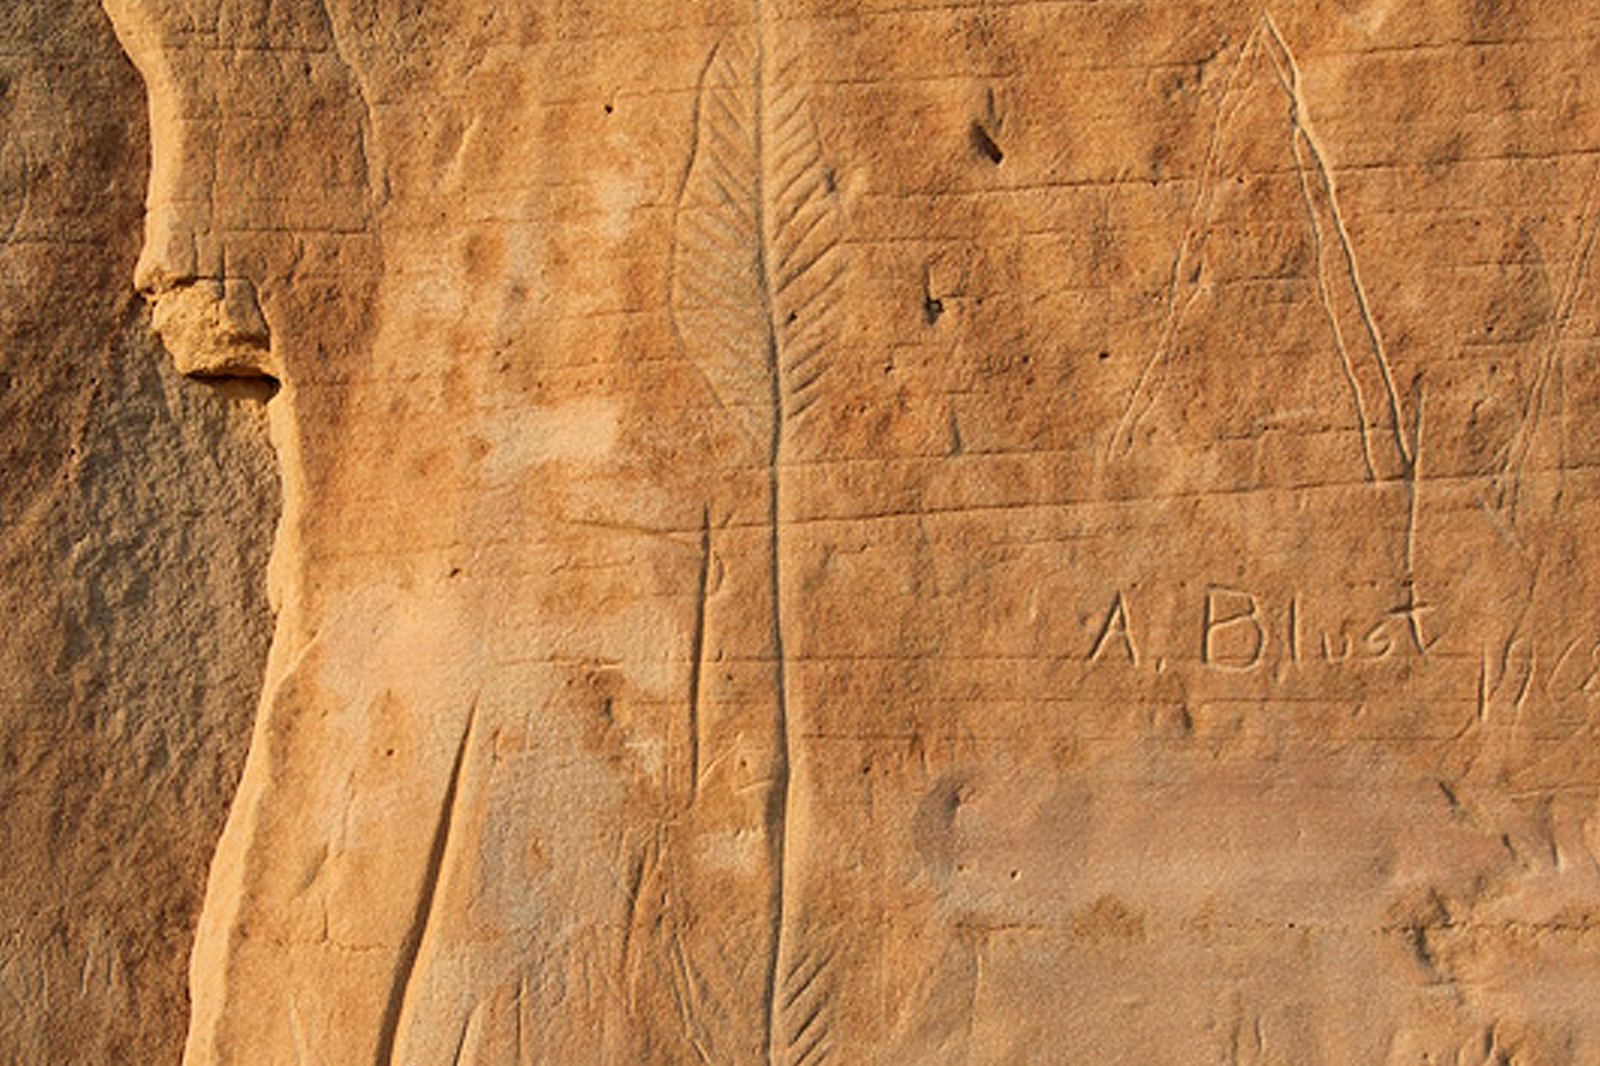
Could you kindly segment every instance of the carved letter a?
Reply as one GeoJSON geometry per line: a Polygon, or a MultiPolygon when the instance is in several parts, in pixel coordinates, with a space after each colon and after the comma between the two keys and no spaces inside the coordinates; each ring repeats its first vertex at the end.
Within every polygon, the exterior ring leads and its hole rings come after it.
{"type": "Polygon", "coordinates": [[[1087,657],[1086,661],[1099,661],[1114,640],[1120,640],[1125,647],[1128,661],[1137,667],[1138,661],[1136,649],[1132,639],[1127,607],[1122,593],[1118,591],[1087,657]]]}

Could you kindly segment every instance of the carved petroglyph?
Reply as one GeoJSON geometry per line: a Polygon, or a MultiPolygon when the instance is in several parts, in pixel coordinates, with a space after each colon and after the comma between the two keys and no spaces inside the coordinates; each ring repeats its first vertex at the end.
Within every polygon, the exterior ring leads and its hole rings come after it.
{"type": "MultiPolygon", "coordinates": [[[[785,991],[799,966],[792,941],[802,924],[794,884],[804,845],[791,825],[812,771],[797,739],[810,731],[802,707],[791,699],[784,637],[786,614],[793,610],[783,529],[789,514],[785,467],[794,460],[793,428],[820,398],[835,340],[834,310],[845,285],[836,180],[821,151],[805,91],[794,83],[794,56],[783,62],[765,22],[752,33],[726,38],[711,54],[698,85],[694,147],[677,206],[672,261],[671,306],[680,342],[722,409],[739,424],[767,469],[767,510],[772,683],[776,695],[769,835],[773,870],[767,1056],[772,1065],[817,1061],[826,1031],[816,1025],[820,1009],[785,991]]],[[[696,737],[694,764],[704,757],[696,737]]]]}
{"type": "Polygon", "coordinates": [[[817,400],[834,338],[833,312],[843,288],[837,194],[815,132],[805,92],[793,84],[793,69],[769,59],[765,43],[751,35],[732,37],[719,44],[708,59],[697,94],[694,150],[678,200],[674,239],[671,305],[681,344],[719,402],[738,422],[764,455],[775,464],[787,431],[817,400]]]}
{"type": "MultiPolygon", "coordinates": [[[[106,0],[150,91],[154,162],[139,286],[177,366],[196,376],[264,375],[286,494],[271,583],[281,611],[256,732],[211,876],[192,965],[189,1065],[995,1064],[1074,1056],[1113,1063],[1600,1062],[1600,1023],[1587,1003],[1600,898],[1600,567],[1592,543],[1600,447],[1582,427],[1600,396],[1594,292],[1600,93],[1584,76],[1600,26],[1556,4],[1245,3],[734,4],[106,0]]],[[[0,176],[25,144],[27,186],[0,177],[0,225],[22,218],[3,255],[28,253],[50,181],[42,133],[6,130],[0,176]]],[[[139,618],[138,596],[106,591],[105,617],[139,618]]],[[[0,956],[0,986],[36,996],[16,960],[0,956]]]]}
{"type": "Polygon", "coordinates": [[[1212,285],[1204,275],[1207,245],[1215,226],[1219,187],[1224,181],[1229,152],[1235,150],[1242,113],[1261,92],[1280,92],[1285,121],[1283,131],[1290,145],[1315,261],[1312,271],[1331,340],[1347,386],[1362,465],[1369,480],[1413,478],[1415,443],[1406,436],[1417,428],[1408,419],[1362,276],[1358,255],[1341,207],[1334,172],[1316,135],[1295,57],[1270,14],[1265,14],[1231,56],[1225,81],[1214,104],[1204,158],[1165,290],[1158,339],[1140,372],[1108,444],[1108,457],[1124,455],[1133,447],[1137,425],[1151,407],[1153,380],[1170,362],[1185,317],[1212,285]]]}

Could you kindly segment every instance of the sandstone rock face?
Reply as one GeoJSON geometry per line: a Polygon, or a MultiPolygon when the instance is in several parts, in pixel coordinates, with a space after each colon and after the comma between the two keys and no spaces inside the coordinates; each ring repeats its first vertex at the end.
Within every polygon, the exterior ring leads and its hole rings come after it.
{"type": "Polygon", "coordinates": [[[262,574],[280,496],[259,402],[219,398],[179,377],[149,332],[148,317],[128,282],[138,252],[148,156],[142,84],[94,0],[10,0],[0,12],[0,625],[0,1063],[176,1063],[182,1048],[186,962],[207,866],[241,767],[271,627],[262,574]]]}
{"type": "MultiPolygon", "coordinates": [[[[142,675],[103,696],[136,734],[179,716],[201,763],[196,810],[231,801],[196,923],[184,1059],[188,1066],[602,1063],[1584,1064],[1600,1058],[1600,553],[1585,534],[1597,518],[1600,273],[1600,16],[1575,2],[1325,2],[719,3],[332,0],[104,0],[148,97],[150,164],[142,254],[73,277],[113,320],[143,393],[79,402],[119,418],[165,390],[120,293],[131,278],[176,368],[266,403],[283,495],[268,583],[277,623],[237,793],[205,717],[238,712],[236,681],[195,694],[142,675]]],[[[249,661],[246,547],[270,521],[256,502],[184,529],[238,564],[180,602],[153,602],[148,642],[226,607],[198,647],[171,640],[152,656],[206,678],[249,661]]],[[[225,484],[249,466],[234,437],[251,412],[183,394],[175,440],[206,440],[225,484]]],[[[37,571],[28,605],[129,574],[117,553],[81,579],[63,553],[37,571]]],[[[181,493],[216,500],[175,443],[171,478],[124,495],[142,516],[181,493]]],[[[69,870],[80,841],[58,825],[11,850],[69,870]]],[[[121,834],[94,826],[94,845],[128,870],[164,869],[121,834]]],[[[132,81],[90,93],[89,126],[142,105],[132,81]]],[[[33,273],[21,291],[49,296],[56,337],[86,328],[33,273]]],[[[86,722],[85,759],[127,759],[125,742],[86,722]]],[[[60,1002],[25,988],[15,1017],[28,1033],[60,1002]]],[[[14,779],[84,788],[78,767],[37,765],[14,779]]],[[[140,173],[129,146],[96,157],[106,181],[140,173]]],[[[58,904],[69,930],[108,912],[97,900],[58,904]]],[[[79,627],[87,641],[122,632],[111,605],[79,627]]],[[[129,220],[96,214],[101,252],[129,220]]],[[[24,552],[48,534],[6,525],[24,552]]],[[[82,373],[50,351],[48,374],[82,373]]],[[[159,796],[158,770],[129,784],[159,796]]]]}

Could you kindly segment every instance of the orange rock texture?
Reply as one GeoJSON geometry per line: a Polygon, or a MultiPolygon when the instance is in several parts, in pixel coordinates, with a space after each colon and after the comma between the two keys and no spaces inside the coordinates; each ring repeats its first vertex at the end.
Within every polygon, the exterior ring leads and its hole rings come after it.
{"type": "Polygon", "coordinates": [[[103,0],[24,0],[9,33],[0,192],[7,354],[3,545],[13,634],[3,662],[7,887],[0,1026],[28,1065],[83,1057],[207,1066],[821,1066],[1102,1062],[1132,1066],[1584,1066],[1600,1047],[1600,475],[1600,11],[1576,0],[1019,0],[1003,3],[806,0],[103,0]]]}
{"type": "Polygon", "coordinates": [[[209,860],[238,780],[272,627],[262,578],[280,498],[261,407],[247,386],[225,386],[232,400],[180,378],[150,331],[148,314],[129,283],[139,249],[149,153],[143,85],[95,0],[7,0],[0,8],[0,1062],[16,1066],[178,1063],[186,1012],[185,969],[209,860]]]}

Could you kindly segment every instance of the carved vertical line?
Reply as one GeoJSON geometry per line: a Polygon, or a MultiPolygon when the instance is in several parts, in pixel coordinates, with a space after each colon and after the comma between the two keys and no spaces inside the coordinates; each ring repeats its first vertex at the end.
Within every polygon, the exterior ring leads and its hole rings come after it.
{"type": "Polygon", "coordinates": [[[754,0],[756,18],[755,103],[756,111],[754,124],[756,197],[757,266],[767,325],[766,359],[773,426],[767,459],[768,473],[769,582],[775,699],[773,786],[767,816],[773,860],[772,923],[768,961],[769,969],[765,1003],[768,1065],[775,1066],[787,1055],[780,1028],[779,984],[788,947],[786,935],[789,882],[792,875],[790,825],[793,777],[784,631],[783,542],[783,492],[781,465],[784,458],[785,414],[784,378],[779,349],[780,327],[774,302],[773,264],[769,252],[774,243],[774,213],[768,210],[768,133],[770,77],[767,68],[771,54],[765,0],[754,0]]]}
{"type": "MultiPolygon", "coordinates": [[[[1336,179],[1313,127],[1297,61],[1269,12],[1263,12],[1262,19],[1270,47],[1269,54],[1284,92],[1288,98],[1297,167],[1303,184],[1308,179],[1298,143],[1304,141],[1316,182],[1326,206],[1327,224],[1331,231],[1359,329],[1389,409],[1393,441],[1401,476],[1410,478],[1413,459],[1413,443],[1407,440],[1403,405],[1381,333],[1371,308],[1371,302],[1362,279],[1359,259],[1339,202],[1336,179]]],[[[1314,231],[1318,226],[1315,207],[1307,185],[1304,189],[1314,231]]],[[[1363,447],[1367,445],[1365,414],[1357,397],[1358,413],[1362,423],[1363,447]]],[[[1336,341],[1348,362],[1340,331],[1335,327],[1336,341]]]]}
{"type": "Polygon", "coordinates": [[[394,1066],[396,1047],[401,1029],[411,1003],[417,963],[436,924],[439,890],[450,848],[453,828],[457,819],[463,767],[473,734],[477,707],[475,700],[470,710],[441,803],[413,923],[401,951],[394,984],[381,1026],[376,1061],[382,1066],[394,1066]]]}
{"type": "Polygon", "coordinates": [[[1424,398],[1422,384],[1419,376],[1414,391],[1415,412],[1411,438],[1412,442],[1411,460],[1407,468],[1408,513],[1405,554],[1405,567],[1407,579],[1411,584],[1414,603],[1417,597],[1416,584],[1416,561],[1422,472],[1423,432],[1423,412],[1424,398]]]}
{"type": "MultiPolygon", "coordinates": [[[[764,467],[762,593],[768,600],[767,638],[771,661],[770,784],[763,819],[767,838],[769,931],[761,1022],[766,1060],[773,1064],[792,1059],[783,1031],[781,993],[795,920],[794,892],[799,839],[795,831],[797,736],[787,659],[790,614],[787,538],[790,487],[785,473],[794,447],[794,430],[821,395],[841,292],[842,260],[836,187],[812,121],[806,92],[788,87],[793,68],[776,64],[775,24],[760,0],[752,0],[752,27],[718,42],[701,75],[690,158],[680,190],[674,227],[670,303],[676,336],[719,407],[751,441],[750,465],[764,467]]],[[[708,735],[702,732],[690,757],[709,767],[717,757],[703,749],[708,735]]],[[[692,667],[691,686],[702,688],[704,662],[692,667]]],[[[705,632],[696,635],[697,659],[704,658],[705,632]]],[[[693,694],[691,713],[698,720],[706,711],[693,694]]]]}
{"type": "Polygon", "coordinates": [[[1109,462],[1131,451],[1137,426],[1153,400],[1149,395],[1156,372],[1169,360],[1184,313],[1199,289],[1194,281],[1192,262],[1202,245],[1216,182],[1224,135],[1228,132],[1243,88],[1247,87],[1261,32],[1257,26],[1240,46],[1239,55],[1230,69],[1214,113],[1201,168],[1165,288],[1161,326],[1156,343],[1128,393],[1117,423],[1107,441],[1105,460],[1109,462]]]}
{"type": "MultiPolygon", "coordinates": [[[[1600,165],[1597,166],[1585,190],[1569,267],[1553,313],[1545,328],[1546,335],[1538,356],[1534,382],[1524,399],[1515,430],[1497,475],[1497,508],[1510,510],[1512,523],[1516,521],[1521,483],[1534,445],[1534,436],[1543,415],[1551,378],[1561,379],[1561,348],[1576,299],[1582,288],[1600,227],[1600,208],[1595,204],[1597,190],[1600,186],[1600,165]]],[[[1560,393],[1558,388],[1555,418],[1561,417],[1560,393]]]]}
{"type": "Polygon", "coordinates": [[[1351,395],[1355,413],[1357,430],[1368,481],[1378,481],[1377,469],[1374,462],[1364,394],[1331,297],[1325,261],[1327,255],[1326,242],[1312,189],[1309,172],[1300,143],[1304,138],[1297,128],[1291,135],[1299,183],[1311,230],[1317,263],[1316,272],[1318,291],[1325,315],[1351,395]]]}
{"type": "Polygon", "coordinates": [[[691,638],[689,693],[687,732],[687,768],[688,780],[686,805],[691,806],[697,801],[701,774],[702,744],[702,710],[704,663],[709,587],[712,559],[709,510],[709,506],[702,508],[700,539],[701,556],[699,565],[695,620],[691,638]]]}

